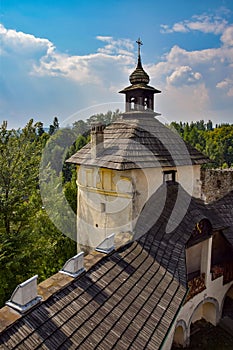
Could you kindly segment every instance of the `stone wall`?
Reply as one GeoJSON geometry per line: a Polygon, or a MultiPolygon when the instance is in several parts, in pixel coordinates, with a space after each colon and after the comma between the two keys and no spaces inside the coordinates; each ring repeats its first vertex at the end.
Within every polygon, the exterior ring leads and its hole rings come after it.
{"type": "Polygon", "coordinates": [[[202,194],[202,198],[205,202],[209,203],[220,198],[224,196],[233,189],[233,168],[229,168],[231,169],[205,169],[201,170],[201,175],[202,189],[201,187],[202,194]]]}

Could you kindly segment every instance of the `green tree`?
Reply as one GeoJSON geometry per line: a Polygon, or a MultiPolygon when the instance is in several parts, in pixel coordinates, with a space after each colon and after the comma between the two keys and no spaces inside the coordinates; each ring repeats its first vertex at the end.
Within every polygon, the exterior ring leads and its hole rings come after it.
{"type": "Polygon", "coordinates": [[[59,129],[59,125],[58,118],[56,117],[54,117],[53,124],[50,125],[49,130],[49,135],[52,135],[56,133],[56,131],[60,130],[59,129]]]}
{"type": "Polygon", "coordinates": [[[36,131],[36,126],[31,119],[28,124],[21,130],[8,130],[6,121],[0,128],[0,303],[3,303],[13,288],[25,278],[30,277],[29,259],[33,251],[32,246],[33,246],[34,238],[31,232],[31,218],[35,216],[38,210],[40,203],[38,199],[36,202],[32,200],[33,195],[39,199],[38,178],[39,167],[42,145],[36,131]]]}
{"type": "Polygon", "coordinates": [[[43,123],[41,122],[37,122],[36,125],[38,136],[41,137],[45,132],[43,128],[43,123]]]}
{"type": "Polygon", "coordinates": [[[207,123],[207,130],[212,131],[213,129],[213,124],[211,120],[210,119],[207,123]]]}
{"type": "Polygon", "coordinates": [[[85,121],[81,120],[79,120],[73,123],[73,127],[72,128],[77,136],[79,135],[83,135],[84,136],[88,133],[90,129],[88,125],[85,121]]]}
{"type": "Polygon", "coordinates": [[[86,122],[90,129],[90,127],[92,122],[100,122],[107,126],[113,122],[120,116],[121,113],[118,108],[116,111],[112,112],[113,111],[109,111],[106,113],[101,113],[93,115],[89,118],[88,118],[86,122]]]}
{"type": "MultiPolygon", "coordinates": [[[[172,122],[170,125],[171,128],[175,128],[184,140],[206,155],[213,160],[216,167],[222,167],[224,164],[224,167],[230,167],[233,162],[233,125],[225,124],[220,124],[213,128],[213,124],[211,120],[209,120],[206,125],[202,119],[201,121],[188,123],[183,124],[183,123],[172,122]]],[[[213,167],[213,163],[209,166],[213,167]]]]}
{"type": "Polygon", "coordinates": [[[28,223],[28,217],[33,214],[34,208],[30,204],[29,198],[33,192],[37,190],[38,182],[38,172],[42,146],[36,132],[36,126],[31,119],[23,130],[8,130],[6,121],[0,128],[0,213],[1,231],[8,235],[12,232],[17,232],[25,227],[28,223]]]}
{"type": "MultiPolygon", "coordinates": [[[[74,255],[76,251],[76,243],[65,235],[51,222],[50,217],[43,206],[40,194],[39,181],[39,169],[42,152],[49,136],[46,132],[38,134],[38,125],[40,128],[41,123],[33,123],[32,119],[23,129],[15,130],[8,130],[6,121],[0,128],[0,306],[8,299],[16,286],[18,284],[35,274],[39,274],[39,281],[48,277],[59,270],[67,259],[74,255]]],[[[74,231],[74,229],[65,215],[59,215],[59,223],[63,223],[74,231]]],[[[62,206],[62,202],[59,197],[50,211],[54,215],[58,215],[56,206],[62,206]]],[[[49,198],[56,189],[52,187],[48,185],[46,188],[49,198]]],[[[57,182],[53,182],[55,188],[62,185],[57,182]]],[[[51,176],[55,176],[55,170],[50,170],[51,176]]],[[[61,140],[59,146],[63,145],[65,140],[61,140]]],[[[49,173],[45,183],[49,180],[49,173]]]]}
{"type": "Polygon", "coordinates": [[[77,186],[76,182],[77,174],[75,166],[74,168],[73,166],[71,180],[66,182],[64,185],[64,193],[67,200],[71,207],[75,214],[76,212],[77,214],[77,186]]]}

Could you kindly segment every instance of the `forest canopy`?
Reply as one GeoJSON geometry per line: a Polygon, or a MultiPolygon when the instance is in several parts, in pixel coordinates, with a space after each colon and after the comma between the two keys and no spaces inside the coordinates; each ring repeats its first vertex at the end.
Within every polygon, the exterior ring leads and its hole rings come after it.
{"type": "Polygon", "coordinates": [[[193,146],[214,161],[210,166],[213,167],[226,168],[233,167],[233,124],[219,124],[214,127],[212,122],[210,119],[206,124],[203,120],[195,122],[188,123],[180,122],[172,122],[168,127],[175,129],[185,141],[193,146]]]}

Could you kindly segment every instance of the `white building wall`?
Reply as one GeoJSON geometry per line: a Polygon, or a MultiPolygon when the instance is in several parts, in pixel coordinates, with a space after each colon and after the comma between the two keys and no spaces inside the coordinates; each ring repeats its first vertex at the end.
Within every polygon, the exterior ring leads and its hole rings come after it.
{"type": "Polygon", "coordinates": [[[201,266],[201,258],[202,246],[202,242],[201,242],[197,244],[193,246],[192,246],[186,250],[186,256],[187,274],[189,274],[200,270],[201,266]]]}
{"type": "MultiPolygon", "coordinates": [[[[79,244],[94,248],[100,243],[109,235],[113,233],[128,232],[133,232],[136,223],[141,211],[148,200],[164,182],[163,170],[175,170],[175,168],[155,168],[137,169],[125,171],[119,171],[94,167],[80,166],[78,169],[78,178],[77,182],[78,186],[77,237],[79,244]]],[[[177,169],[177,180],[185,190],[192,194],[198,195],[200,176],[200,166],[189,167],[184,166],[177,169]]],[[[155,213],[159,217],[160,213],[155,213]]]]}

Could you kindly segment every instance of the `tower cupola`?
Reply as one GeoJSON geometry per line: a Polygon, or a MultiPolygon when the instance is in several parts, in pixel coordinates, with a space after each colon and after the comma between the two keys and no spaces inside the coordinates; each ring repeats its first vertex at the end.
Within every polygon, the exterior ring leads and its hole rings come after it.
{"type": "Polygon", "coordinates": [[[150,79],[148,74],[144,70],[142,66],[141,59],[140,49],[143,44],[140,38],[136,42],[138,45],[138,60],[136,69],[132,72],[129,78],[131,85],[120,91],[120,93],[124,93],[126,96],[126,105],[125,112],[137,111],[141,111],[154,112],[154,93],[160,93],[161,91],[154,88],[148,85],[150,79]]]}
{"type": "Polygon", "coordinates": [[[149,76],[144,70],[142,66],[140,54],[139,53],[138,59],[138,63],[136,68],[131,75],[130,74],[129,80],[132,85],[141,84],[148,84],[150,80],[149,76]]]}

